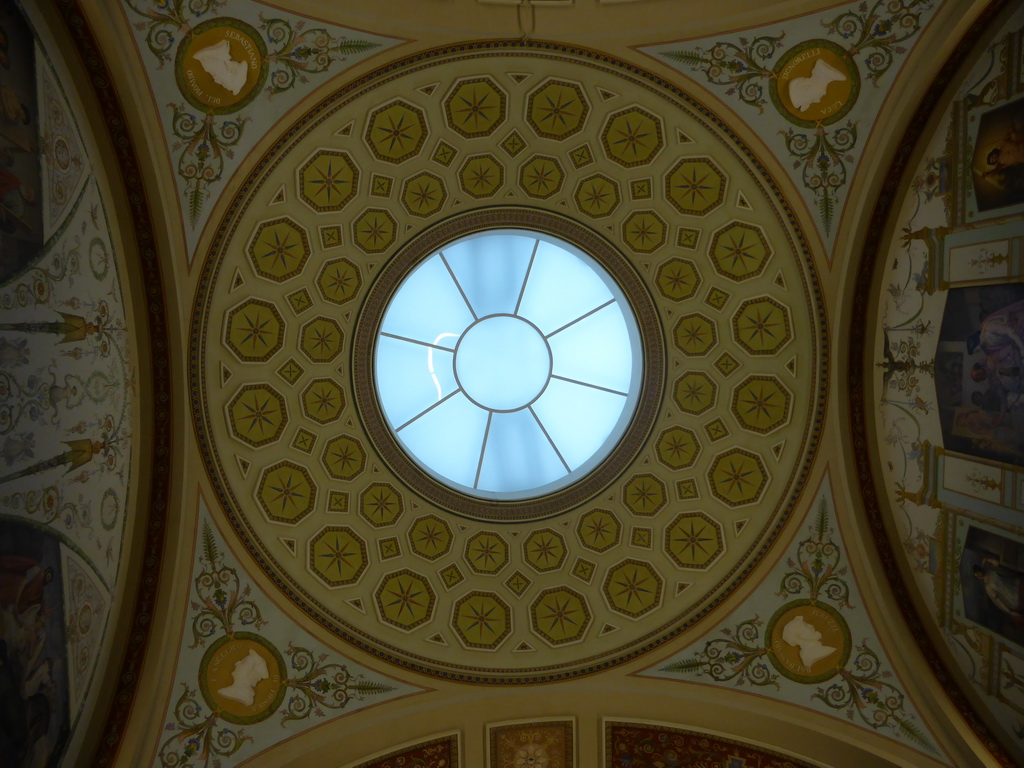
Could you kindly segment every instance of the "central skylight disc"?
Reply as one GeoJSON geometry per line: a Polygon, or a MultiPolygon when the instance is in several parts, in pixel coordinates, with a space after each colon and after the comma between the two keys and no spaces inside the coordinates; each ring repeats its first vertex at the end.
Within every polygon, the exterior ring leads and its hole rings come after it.
{"type": "Polygon", "coordinates": [[[483,498],[509,500],[538,497],[572,484],[600,463],[620,440],[635,409],[642,378],[642,356],[636,321],[618,286],[597,262],[566,241],[526,230],[499,230],[461,238],[428,256],[403,281],[388,304],[376,343],[375,376],[378,397],[388,424],[403,449],[432,477],[458,491],[483,498]]]}
{"type": "Polygon", "coordinates": [[[454,362],[458,383],[468,398],[481,408],[497,412],[510,412],[526,407],[538,398],[548,384],[552,370],[552,355],[546,340],[539,330],[526,320],[511,315],[494,315],[479,320],[462,335],[455,351],[454,362]]]}

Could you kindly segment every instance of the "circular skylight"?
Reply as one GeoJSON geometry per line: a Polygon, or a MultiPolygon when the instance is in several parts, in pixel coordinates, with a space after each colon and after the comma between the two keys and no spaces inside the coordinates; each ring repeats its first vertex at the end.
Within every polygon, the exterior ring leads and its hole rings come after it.
{"type": "Polygon", "coordinates": [[[456,490],[479,497],[500,500],[526,499],[549,493],[570,485],[603,461],[623,435],[634,411],[642,379],[642,355],[636,321],[621,291],[604,269],[575,246],[549,235],[523,230],[498,230],[460,238],[428,256],[403,281],[388,304],[376,341],[375,380],[378,397],[390,429],[406,452],[431,476],[456,490]]]}

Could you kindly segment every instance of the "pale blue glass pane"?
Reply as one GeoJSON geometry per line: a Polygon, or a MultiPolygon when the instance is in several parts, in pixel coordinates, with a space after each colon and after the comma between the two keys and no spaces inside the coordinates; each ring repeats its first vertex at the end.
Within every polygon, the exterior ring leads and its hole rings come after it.
{"type": "Polygon", "coordinates": [[[435,473],[451,481],[472,488],[479,462],[488,413],[471,404],[462,394],[456,394],[452,398],[415,421],[397,434],[406,449],[422,463],[435,473]]]}
{"type": "Polygon", "coordinates": [[[571,469],[575,469],[587,461],[609,436],[616,424],[626,402],[625,397],[583,386],[552,379],[546,391],[532,407],[563,457],[571,469]]]}
{"type": "Polygon", "coordinates": [[[548,338],[553,358],[553,374],[625,393],[629,391],[633,376],[633,361],[630,337],[618,303],[606,307],[558,333],[548,338]]]}
{"type": "Polygon", "coordinates": [[[483,407],[496,410],[512,410],[523,407],[534,400],[547,382],[551,367],[551,359],[546,342],[532,325],[516,317],[501,315],[488,318],[473,326],[460,341],[455,357],[455,367],[460,384],[468,396],[483,407]]]}
{"type": "Polygon", "coordinates": [[[447,347],[454,347],[457,337],[475,320],[441,259],[435,255],[426,261],[405,280],[393,299],[382,324],[381,332],[414,339],[447,347]],[[440,338],[443,334],[455,334],[440,338]]]}
{"type": "Polygon", "coordinates": [[[484,460],[478,486],[478,490],[505,493],[530,490],[551,483],[568,473],[528,409],[512,413],[494,414],[484,452],[484,460]]]}
{"type": "Polygon", "coordinates": [[[549,334],[613,298],[609,288],[591,267],[572,254],[557,246],[542,241],[538,249],[518,314],[536,324],[544,334],[549,334]]]}
{"type": "Polygon", "coordinates": [[[395,429],[458,388],[453,373],[453,353],[387,337],[380,337],[377,348],[376,373],[379,398],[390,423],[395,429]]]}
{"type": "Polygon", "coordinates": [[[443,253],[478,316],[482,317],[493,314],[510,314],[514,312],[534,247],[536,238],[502,233],[495,233],[487,236],[467,239],[443,249],[443,253]]]}

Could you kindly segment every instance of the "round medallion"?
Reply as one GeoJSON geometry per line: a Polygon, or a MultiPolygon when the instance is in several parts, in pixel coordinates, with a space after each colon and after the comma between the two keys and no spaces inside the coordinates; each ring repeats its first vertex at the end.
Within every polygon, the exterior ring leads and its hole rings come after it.
{"type": "Polygon", "coordinates": [[[66,140],[62,137],[57,137],[53,144],[53,158],[57,168],[61,171],[66,171],[70,168],[71,162],[71,152],[66,140]]]}
{"type": "Polygon", "coordinates": [[[831,41],[818,39],[804,42],[792,48],[781,56],[774,69],[775,76],[770,82],[770,95],[776,107],[785,118],[798,125],[807,128],[834,123],[846,115],[856,102],[860,88],[860,77],[856,64],[844,49],[831,41]]]}
{"type": "Polygon", "coordinates": [[[801,683],[815,683],[824,681],[832,677],[845,666],[851,651],[851,640],[848,625],[839,612],[829,605],[808,600],[800,600],[786,604],[775,613],[768,624],[766,632],[766,645],[769,650],[768,657],[777,670],[787,677],[801,683]]]}
{"type": "Polygon", "coordinates": [[[200,667],[199,679],[201,692],[210,707],[231,723],[244,724],[259,722],[271,716],[281,704],[285,694],[284,663],[279,651],[260,635],[244,632],[237,632],[221,638],[212,644],[204,655],[200,667]]]}
{"type": "Polygon", "coordinates": [[[266,46],[256,29],[237,19],[222,17],[207,21],[195,27],[178,47],[175,63],[175,76],[182,95],[196,108],[216,114],[225,114],[237,111],[254,99],[267,77],[266,46]]]}

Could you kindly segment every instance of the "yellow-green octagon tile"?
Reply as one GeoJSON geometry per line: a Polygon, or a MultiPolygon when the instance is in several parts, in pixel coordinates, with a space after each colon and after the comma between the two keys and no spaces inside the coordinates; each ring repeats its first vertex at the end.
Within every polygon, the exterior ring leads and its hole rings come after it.
{"type": "Polygon", "coordinates": [[[694,157],[681,159],[665,176],[665,195],[669,202],[682,214],[704,216],[722,204],[724,200],[727,183],[725,176],[710,157],[694,157]]]}
{"type": "Polygon", "coordinates": [[[311,362],[330,362],[340,354],[343,342],[343,333],[341,327],[334,319],[323,317],[318,317],[307,323],[302,328],[300,334],[300,348],[311,362]]]}
{"type": "Polygon", "coordinates": [[[429,621],[432,617],[436,601],[436,596],[426,577],[407,569],[386,574],[381,580],[374,594],[375,601],[381,620],[402,630],[411,630],[429,621]]]}
{"type": "Polygon", "coordinates": [[[701,445],[692,429],[675,426],[663,431],[659,437],[656,449],[658,460],[663,464],[673,470],[682,469],[692,466],[700,454],[701,445]]]}
{"type": "Polygon", "coordinates": [[[289,524],[298,523],[312,511],[316,501],[317,487],[306,469],[290,461],[280,461],[264,470],[257,485],[255,497],[266,515],[271,521],[289,524]]]}
{"type": "Polygon", "coordinates": [[[592,614],[584,596],[569,587],[562,586],[547,589],[540,593],[531,605],[530,610],[532,630],[541,638],[550,644],[556,646],[578,642],[582,640],[592,620],[592,614]]]}
{"type": "Polygon", "coordinates": [[[395,242],[398,226],[397,221],[387,210],[374,208],[370,208],[361,213],[352,223],[353,240],[357,246],[367,254],[373,254],[380,253],[386,250],[395,242]]]}
{"type": "Polygon", "coordinates": [[[507,97],[503,89],[490,77],[479,77],[457,81],[444,103],[444,113],[449,126],[457,133],[466,138],[486,137],[492,134],[506,119],[507,97]]]}
{"type": "Polygon", "coordinates": [[[339,211],[356,196],[359,178],[359,170],[347,152],[333,150],[319,150],[298,171],[298,188],[299,198],[314,211],[322,213],[339,211]]]}
{"type": "Polygon", "coordinates": [[[664,580],[650,563],[633,559],[625,559],[609,569],[603,585],[603,592],[610,609],[631,618],[637,618],[660,606],[663,592],[664,580]]]}
{"type": "Polygon", "coordinates": [[[270,359],[282,347],[285,324],[283,317],[271,303],[257,299],[249,299],[227,313],[225,327],[225,345],[242,362],[263,362],[270,359]]]}
{"type": "Polygon", "coordinates": [[[766,434],[782,426],[788,421],[792,397],[790,392],[779,379],[773,376],[761,376],[755,375],[747,378],[735,388],[732,400],[732,411],[742,427],[761,434],[766,434]]]}
{"type": "Polygon", "coordinates": [[[621,201],[618,183],[603,174],[594,174],[585,178],[578,183],[573,196],[577,207],[582,213],[592,218],[600,218],[610,215],[619,205],[621,201]]]}
{"type": "Polygon", "coordinates": [[[396,522],[403,513],[404,509],[404,503],[401,493],[389,483],[377,482],[370,485],[360,494],[359,509],[360,516],[375,527],[386,527],[396,522]]]}
{"type": "Polygon", "coordinates": [[[482,531],[470,537],[466,544],[464,552],[464,559],[474,572],[484,574],[493,574],[498,572],[506,566],[509,560],[509,547],[506,541],[498,534],[487,531],[482,531]]]}
{"type": "Polygon", "coordinates": [[[247,251],[254,269],[258,275],[274,282],[283,282],[300,274],[311,253],[307,234],[305,229],[287,216],[258,224],[249,243],[247,251]]]}
{"type": "Polygon", "coordinates": [[[326,526],[313,536],[308,545],[308,563],[310,571],[329,587],[336,587],[355,584],[366,570],[368,563],[365,541],[353,530],[346,526],[326,526]]]}
{"type": "Polygon", "coordinates": [[[491,592],[474,591],[459,599],[453,607],[452,626],[461,643],[466,647],[490,650],[496,649],[510,635],[512,628],[512,618],[510,606],[496,594],[491,592]]]}
{"type": "Polygon", "coordinates": [[[715,403],[717,396],[717,386],[704,372],[690,372],[681,377],[675,384],[674,393],[674,399],[677,405],[685,412],[694,415],[702,414],[711,408],[715,403]]]}
{"type": "Polygon", "coordinates": [[[356,439],[347,435],[342,435],[332,439],[326,444],[322,457],[322,462],[327,472],[332,478],[342,480],[351,480],[358,476],[365,468],[366,458],[365,452],[360,442],[356,439]]]}
{"type": "Polygon", "coordinates": [[[396,99],[370,113],[364,137],[366,144],[377,159],[392,163],[401,163],[419,153],[428,135],[426,120],[423,112],[417,107],[400,99],[396,99]]]}
{"type": "Polygon", "coordinates": [[[761,274],[772,255],[772,249],[761,227],[741,222],[732,222],[713,233],[709,250],[713,266],[723,276],[738,283],[761,274]]]}
{"type": "Polygon", "coordinates": [[[259,447],[275,441],[279,438],[288,420],[284,398],[271,387],[265,384],[244,385],[228,405],[228,420],[233,435],[239,440],[253,447],[259,447]]]}
{"type": "Polygon", "coordinates": [[[664,483],[652,474],[640,474],[632,477],[623,488],[623,500],[628,509],[636,515],[648,517],[654,515],[662,509],[667,502],[667,492],[664,483]]]}
{"type": "Polygon", "coordinates": [[[702,512],[679,514],[665,530],[664,550],[680,569],[706,570],[725,550],[725,541],[721,525],[714,519],[702,512]]]}
{"type": "Polygon", "coordinates": [[[768,484],[769,476],[762,459],[755,453],[738,448],[734,448],[716,457],[707,473],[710,486],[713,495],[728,506],[735,507],[753,503],[759,500],[768,484]]]}
{"type": "Polygon", "coordinates": [[[576,532],[581,544],[585,547],[596,552],[604,552],[618,544],[620,540],[622,527],[618,520],[609,510],[601,509],[594,509],[581,516],[577,525],[576,532]]]}
{"type": "Polygon", "coordinates": [[[520,169],[518,183],[527,195],[539,199],[547,199],[559,192],[564,181],[565,175],[560,162],[554,157],[543,155],[533,155],[520,169]]]}
{"type": "Polygon", "coordinates": [[[537,135],[543,138],[559,140],[569,137],[582,130],[591,107],[578,83],[550,78],[531,92],[527,99],[526,118],[528,123],[537,135]]]}
{"type": "Polygon", "coordinates": [[[326,301],[340,305],[354,298],[360,289],[362,281],[359,269],[354,263],[345,258],[329,260],[323,266],[317,278],[317,285],[321,295],[326,301]]]}
{"type": "Polygon", "coordinates": [[[480,199],[492,196],[500,189],[504,182],[504,167],[496,157],[489,153],[485,153],[468,157],[460,168],[459,175],[459,180],[462,190],[474,198],[480,199]]]}
{"type": "Polygon", "coordinates": [[[310,419],[320,424],[328,424],[338,419],[345,404],[345,396],[340,386],[331,378],[319,378],[311,381],[302,392],[301,401],[304,414],[310,419]]]}
{"type": "Polygon", "coordinates": [[[679,258],[671,258],[659,267],[656,279],[656,283],[661,294],[672,301],[682,301],[692,297],[696,292],[702,281],[699,271],[692,261],[679,258]]]}
{"type": "Polygon", "coordinates": [[[438,212],[443,206],[447,199],[447,191],[444,181],[438,176],[432,173],[424,171],[411,177],[404,183],[401,194],[401,200],[404,207],[410,214],[420,217],[428,217],[438,212]]]}
{"type": "Polygon", "coordinates": [[[641,107],[633,106],[610,115],[601,134],[601,142],[606,155],[613,161],[626,168],[630,168],[650,163],[658,154],[664,146],[663,128],[661,119],[641,107]]]}
{"type": "Polygon", "coordinates": [[[788,309],[777,301],[769,297],[763,297],[746,301],[739,307],[733,318],[733,335],[738,344],[751,355],[772,355],[782,349],[792,338],[792,330],[788,309]]]}
{"type": "Polygon", "coordinates": [[[566,559],[567,553],[564,538],[557,532],[549,528],[535,530],[525,541],[523,545],[523,558],[535,571],[544,572],[558,569],[566,559]]]}
{"type": "Polygon", "coordinates": [[[675,346],[687,356],[704,356],[717,344],[717,330],[714,321],[698,312],[680,317],[674,327],[673,334],[675,346]]]}
{"type": "Polygon", "coordinates": [[[410,527],[408,533],[410,546],[413,552],[428,560],[435,560],[448,553],[451,548],[453,537],[451,529],[447,522],[436,516],[431,514],[416,519],[410,527]]]}
{"type": "Polygon", "coordinates": [[[667,226],[664,220],[652,210],[641,210],[633,213],[626,219],[622,226],[622,239],[634,252],[644,254],[651,253],[663,246],[666,241],[667,226]]]}

